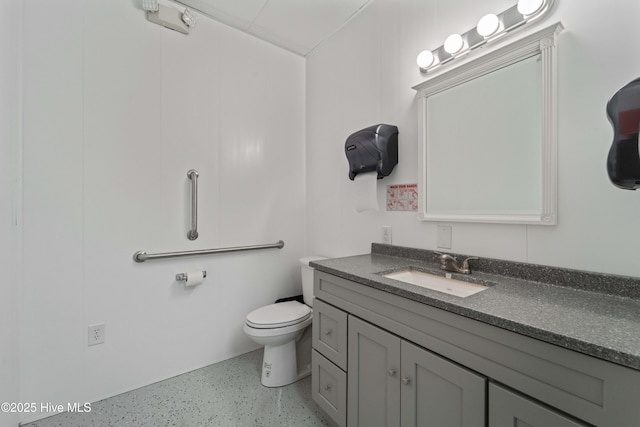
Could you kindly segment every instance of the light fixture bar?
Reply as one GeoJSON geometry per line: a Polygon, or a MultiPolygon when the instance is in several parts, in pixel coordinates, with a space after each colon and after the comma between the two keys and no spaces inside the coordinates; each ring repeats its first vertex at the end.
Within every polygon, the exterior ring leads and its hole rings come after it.
{"type": "Polygon", "coordinates": [[[431,51],[427,50],[420,52],[417,58],[418,67],[423,74],[436,69],[458,57],[464,56],[471,51],[495,40],[514,30],[540,18],[549,12],[556,0],[519,0],[517,4],[497,15],[489,14],[482,17],[477,26],[462,34],[453,34],[449,36],[443,45],[431,51]]]}

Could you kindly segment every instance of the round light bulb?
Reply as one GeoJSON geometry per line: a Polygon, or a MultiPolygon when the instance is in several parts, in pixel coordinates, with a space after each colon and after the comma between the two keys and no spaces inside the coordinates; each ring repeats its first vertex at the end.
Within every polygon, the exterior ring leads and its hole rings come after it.
{"type": "Polygon", "coordinates": [[[453,34],[446,38],[444,45],[444,49],[447,53],[451,54],[455,54],[461,51],[464,46],[464,42],[460,34],[453,34]]]}
{"type": "Polygon", "coordinates": [[[420,69],[426,69],[431,66],[434,62],[435,57],[434,56],[432,52],[428,50],[423,50],[425,51],[420,52],[418,56],[417,57],[417,64],[420,69]]]}
{"type": "Polygon", "coordinates": [[[520,13],[525,17],[531,16],[541,10],[545,3],[545,0],[519,0],[517,5],[517,9],[519,13],[520,13]]]}
{"type": "Polygon", "coordinates": [[[477,30],[478,34],[486,38],[491,36],[497,33],[500,28],[500,21],[497,15],[493,14],[487,14],[480,19],[477,25],[477,30]]]}

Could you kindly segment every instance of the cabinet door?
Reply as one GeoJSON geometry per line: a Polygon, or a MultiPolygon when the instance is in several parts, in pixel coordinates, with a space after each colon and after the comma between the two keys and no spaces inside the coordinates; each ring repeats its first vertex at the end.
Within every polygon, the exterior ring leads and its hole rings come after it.
{"type": "Polygon", "coordinates": [[[490,384],[489,389],[489,427],[585,427],[585,424],[580,423],[564,416],[544,406],[499,386],[494,384],[490,384]]]}
{"type": "Polygon", "coordinates": [[[401,349],[402,361],[401,374],[402,380],[401,392],[402,412],[402,427],[485,427],[486,379],[479,375],[430,352],[405,341],[402,341],[401,349]]]}
{"type": "Polygon", "coordinates": [[[350,315],[349,317],[348,332],[348,373],[347,381],[348,395],[347,414],[349,427],[400,427],[400,339],[393,335],[350,315]]]}

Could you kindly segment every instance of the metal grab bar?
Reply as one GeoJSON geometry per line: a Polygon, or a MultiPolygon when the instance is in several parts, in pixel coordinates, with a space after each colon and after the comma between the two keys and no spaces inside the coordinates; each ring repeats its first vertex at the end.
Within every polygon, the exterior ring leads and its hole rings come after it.
{"type": "Polygon", "coordinates": [[[192,205],[191,214],[191,229],[187,234],[188,240],[194,240],[198,238],[197,223],[197,208],[198,204],[197,195],[197,180],[199,176],[198,171],[192,169],[187,172],[187,176],[192,182],[191,201],[192,205]]]}
{"type": "Polygon", "coordinates": [[[198,255],[203,255],[221,253],[235,252],[275,248],[280,249],[284,247],[284,241],[280,240],[274,244],[269,244],[246,246],[222,248],[175,252],[171,252],[151,254],[141,251],[136,252],[133,256],[135,262],[141,263],[147,260],[198,255]]]}

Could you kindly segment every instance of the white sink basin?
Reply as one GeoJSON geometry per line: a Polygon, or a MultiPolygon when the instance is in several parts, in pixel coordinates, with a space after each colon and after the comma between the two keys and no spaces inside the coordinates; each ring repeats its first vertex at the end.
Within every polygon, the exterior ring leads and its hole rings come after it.
{"type": "Polygon", "coordinates": [[[445,277],[439,276],[416,270],[411,269],[407,269],[390,273],[384,274],[383,277],[389,278],[444,293],[464,298],[489,288],[488,286],[467,282],[445,277]]]}

